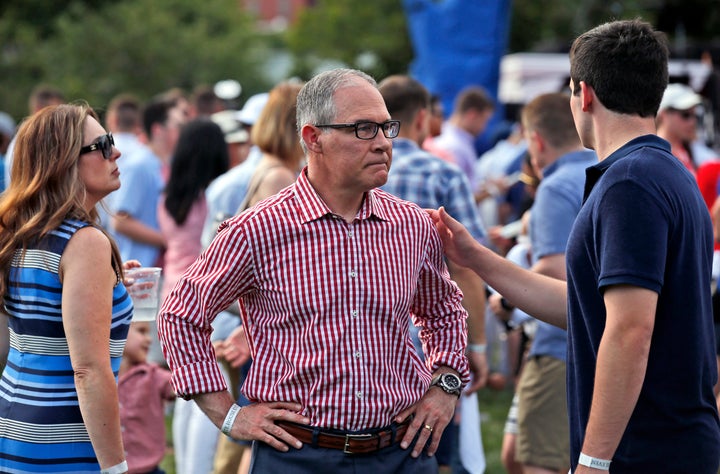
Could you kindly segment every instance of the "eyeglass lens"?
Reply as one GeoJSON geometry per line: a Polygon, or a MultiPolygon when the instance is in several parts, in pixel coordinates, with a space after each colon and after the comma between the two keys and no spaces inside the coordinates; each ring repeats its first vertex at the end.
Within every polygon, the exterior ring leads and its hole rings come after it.
{"type": "Polygon", "coordinates": [[[355,127],[357,137],[361,139],[373,139],[376,135],[381,125],[382,127],[383,133],[386,138],[395,138],[398,134],[400,125],[398,121],[388,121],[381,124],[373,122],[358,122],[355,127]]]}

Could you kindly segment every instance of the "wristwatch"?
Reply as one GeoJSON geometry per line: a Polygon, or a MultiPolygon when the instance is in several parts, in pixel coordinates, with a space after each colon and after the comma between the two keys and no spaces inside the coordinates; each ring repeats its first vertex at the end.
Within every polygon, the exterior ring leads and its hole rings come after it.
{"type": "Polygon", "coordinates": [[[430,385],[439,387],[447,393],[455,395],[460,397],[462,385],[461,379],[453,373],[448,372],[448,373],[439,374],[433,378],[430,385]]]}

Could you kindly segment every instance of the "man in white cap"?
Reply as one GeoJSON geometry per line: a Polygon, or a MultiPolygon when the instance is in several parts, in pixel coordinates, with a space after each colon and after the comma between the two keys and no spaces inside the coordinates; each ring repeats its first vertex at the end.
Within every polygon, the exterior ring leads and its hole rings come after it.
{"type": "MultiPolygon", "coordinates": [[[[214,180],[206,190],[206,197],[208,205],[208,217],[203,229],[202,240],[203,246],[207,247],[214,237],[219,224],[227,218],[234,216],[245,195],[249,182],[262,155],[258,147],[251,146],[249,153],[244,162],[228,171],[214,180]]],[[[240,111],[236,113],[236,120],[250,128],[254,125],[267,101],[268,93],[261,93],[250,97],[240,111]]]]}
{"type": "Polygon", "coordinates": [[[702,98],[687,85],[678,83],[673,83],[668,85],[664,93],[657,115],[657,135],[671,143],[671,152],[695,175],[700,164],[708,158],[704,156],[696,156],[696,148],[694,144],[697,139],[698,108],[702,105],[702,98]]]}
{"type": "Polygon", "coordinates": [[[256,122],[268,99],[268,92],[262,92],[254,95],[248,98],[241,110],[237,112],[237,120],[250,128],[256,122]]]}

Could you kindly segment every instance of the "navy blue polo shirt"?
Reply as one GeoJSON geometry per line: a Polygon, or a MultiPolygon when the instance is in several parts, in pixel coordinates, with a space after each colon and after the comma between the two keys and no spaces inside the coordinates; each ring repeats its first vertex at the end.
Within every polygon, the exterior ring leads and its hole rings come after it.
{"type": "Polygon", "coordinates": [[[720,430],[713,389],[717,377],[710,286],[713,238],[709,215],[696,183],[680,161],[671,155],[669,144],[654,134],[634,139],[586,172],[585,201],[571,233],[566,254],[568,272],[568,396],[571,442],[571,459],[574,470],[581,449],[591,404],[597,355],[606,320],[603,292],[608,286],[622,284],[646,288],[658,293],[659,297],[647,371],[638,402],[610,466],[613,473],[677,472],[716,473],[720,456],[720,430]]]}

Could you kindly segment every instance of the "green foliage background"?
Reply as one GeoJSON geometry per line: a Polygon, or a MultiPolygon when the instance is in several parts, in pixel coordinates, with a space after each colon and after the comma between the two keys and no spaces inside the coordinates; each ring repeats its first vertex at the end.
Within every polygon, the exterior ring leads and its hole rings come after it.
{"type": "Polygon", "coordinates": [[[37,0],[34,3],[66,3],[63,8],[41,18],[24,18],[20,11],[1,11],[0,32],[3,48],[0,58],[0,108],[19,118],[27,113],[27,97],[37,83],[50,83],[62,90],[69,100],[85,99],[93,106],[103,108],[115,94],[129,91],[144,100],[171,87],[180,87],[188,91],[198,84],[213,83],[221,79],[234,78],[240,80],[248,94],[268,88],[259,65],[267,55],[267,42],[254,30],[253,21],[238,8],[237,0],[129,0],[109,2],[44,2],[37,0]]]}
{"type": "MultiPolygon", "coordinates": [[[[27,99],[33,87],[40,83],[52,84],[62,90],[69,100],[84,99],[101,111],[113,96],[121,92],[135,93],[142,101],[175,86],[190,91],[196,86],[230,78],[238,80],[243,86],[242,102],[253,93],[269,89],[278,80],[291,76],[307,79],[316,71],[331,64],[343,64],[364,69],[378,78],[407,71],[413,55],[401,0],[316,0],[286,32],[259,30],[253,18],[241,8],[240,0],[0,0],[0,108],[18,119],[27,114],[27,99]]],[[[508,52],[536,50],[564,51],[578,33],[598,23],[617,18],[643,17],[673,36],[680,32],[685,45],[695,41],[716,42],[720,31],[720,2],[716,0],[546,0],[508,0],[513,2],[508,52]]]]}

